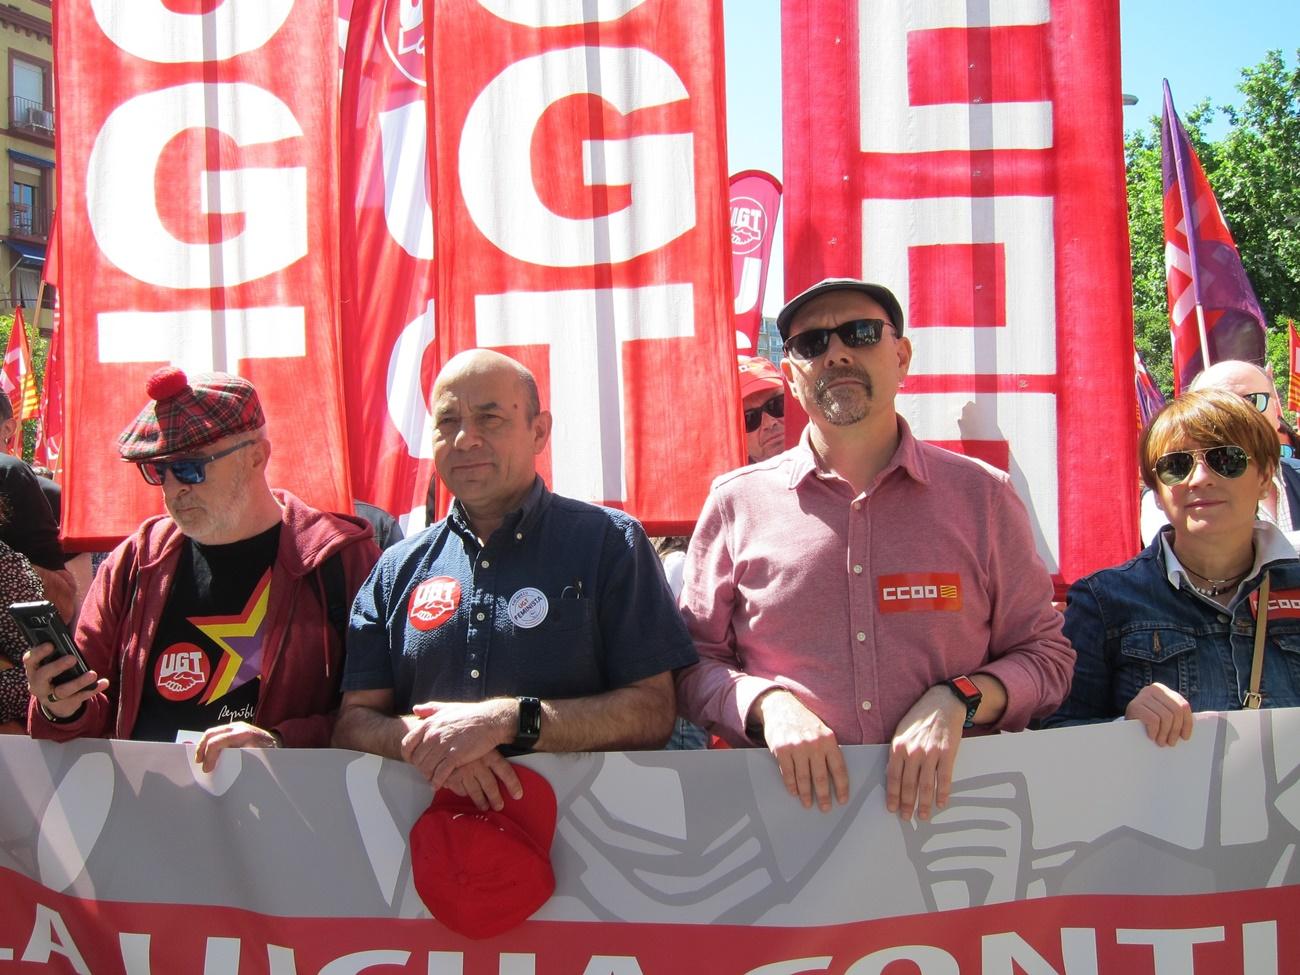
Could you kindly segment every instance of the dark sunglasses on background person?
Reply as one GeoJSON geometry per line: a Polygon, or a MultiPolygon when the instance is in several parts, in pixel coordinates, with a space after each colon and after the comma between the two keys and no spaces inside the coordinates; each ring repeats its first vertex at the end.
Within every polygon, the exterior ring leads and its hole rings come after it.
{"type": "Polygon", "coordinates": [[[766,413],[771,416],[779,419],[784,417],[785,408],[784,395],[776,395],[757,407],[744,410],[744,425],[747,433],[755,432],[759,427],[762,421],[762,414],[766,413]]]}
{"type": "Polygon", "coordinates": [[[1190,477],[1196,465],[1197,457],[1202,458],[1211,471],[1224,478],[1235,479],[1245,473],[1250,459],[1246,451],[1237,445],[1220,445],[1214,447],[1175,451],[1163,455],[1156,460],[1154,467],[1157,478],[1164,484],[1171,487],[1181,483],[1190,477]]]}
{"type": "Polygon", "coordinates": [[[1253,393],[1241,394],[1242,398],[1253,405],[1259,412],[1264,413],[1267,409],[1270,397],[1270,393],[1266,392],[1255,392],[1253,393]]]}
{"type": "Polygon", "coordinates": [[[204,457],[185,458],[163,461],[145,461],[137,464],[144,479],[149,484],[157,486],[164,483],[165,474],[170,471],[175,480],[184,485],[195,485],[203,483],[206,477],[206,465],[233,453],[256,442],[253,438],[241,442],[222,451],[204,457]]]}
{"type": "Polygon", "coordinates": [[[874,345],[880,341],[884,328],[890,324],[882,319],[870,318],[846,321],[832,328],[812,329],[793,335],[783,343],[783,350],[792,358],[808,361],[826,353],[832,334],[837,335],[848,348],[859,348],[874,345]]]}

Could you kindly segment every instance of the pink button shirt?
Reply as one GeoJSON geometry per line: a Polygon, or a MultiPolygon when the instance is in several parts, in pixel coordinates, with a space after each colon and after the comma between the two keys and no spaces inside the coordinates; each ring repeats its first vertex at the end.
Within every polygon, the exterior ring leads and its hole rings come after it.
{"type": "Polygon", "coordinates": [[[1062,617],[1051,605],[1053,590],[1048,572],[1036,553],[1029,519],[1006,474],[966,457],[917,441],[899,417],[900,444],[890,463],[865,492],[855,496],[848,482],[819,467],[806,433],[798,446],[771,459],[717,478],[689,546],[680,604],[702,660],[677,674],[680,713],[735,745],[753,744],[744,731],[751,704],[764,690],[779,686],[790,690],[828,725],[842,744],[888,743],[902,717],[927,689],[953,676],[983,672],[997,677],[1008,690],[1007,710],[992,730],[1021,730],[1034,717],[1052,714],[1068,692],[1075,654],[1062,633],[1062,617]]]}

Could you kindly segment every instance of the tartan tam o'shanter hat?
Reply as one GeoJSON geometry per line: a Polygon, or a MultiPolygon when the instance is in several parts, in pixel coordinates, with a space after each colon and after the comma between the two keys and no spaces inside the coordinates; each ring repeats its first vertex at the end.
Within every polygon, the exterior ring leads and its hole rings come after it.
{"type": "Polygon", "coordinates": [[[182,370],[174,366],[166,366],[156,371],[146,383],[146,390],[152,401],[119,436],[119,452],[123,460],[134,462],[192,452],[229,435],[257,430],[266,424],[255,387],[243,377],[222,373],[199,374],[191,381],[182,370]]]}

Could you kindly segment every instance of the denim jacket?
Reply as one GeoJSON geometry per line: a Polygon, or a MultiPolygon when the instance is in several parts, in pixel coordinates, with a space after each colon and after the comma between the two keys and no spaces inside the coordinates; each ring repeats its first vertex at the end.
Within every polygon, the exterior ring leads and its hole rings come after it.
{"type": "Polygon", "coordinates": [[[1271,586],[1261,689],[1264,707],[1300,706],[1300,559],[1276,557],[1276,540],[1282,538],[1275,526],[1256,523],[1256,550],[1272,552],[1253,572],[1228,608],[1215,608],[1192,592],[1186,579],[1180,576],[1180,589],[1171,584],[1162,541],[1166,528],[1133,560],[1078,580],[1068,591],[1064,631],[1078,654],[1070,695],[1058,712],[1043,722],[1044,727],[1089,723],[1123,716],[1128,704],[1144,686],[1157,681],[1181,693],[1195,711],[1239,710],[1249,683],[1254,644],[1256,594],[1267,570],[1271,586]]]}

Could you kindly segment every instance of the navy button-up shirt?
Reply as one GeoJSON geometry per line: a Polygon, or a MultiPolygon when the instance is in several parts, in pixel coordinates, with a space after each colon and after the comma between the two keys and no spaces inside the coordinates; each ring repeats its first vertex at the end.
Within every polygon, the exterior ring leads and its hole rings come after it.
{"type": "Polygon", "coordinates": [[[415,703],[433,700],[474,701],[500,696],[583,697],[616,688],[695,662],[697,656],[652,548],[639,523],[627,514],[554,495],[537,478],[527,499],[480,547],[458,503],[447,518],[386,551],[357,595],[350,620],[343,691],[394,689],[397,710],[407,713],[415,703]]]}

